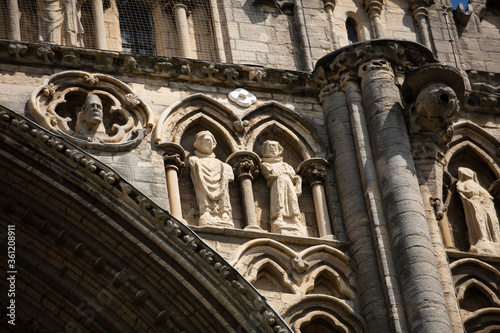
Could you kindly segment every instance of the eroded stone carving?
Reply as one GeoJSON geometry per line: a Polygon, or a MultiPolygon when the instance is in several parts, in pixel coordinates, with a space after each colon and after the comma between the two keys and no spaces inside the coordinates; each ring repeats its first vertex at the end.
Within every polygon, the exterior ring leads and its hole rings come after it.
{"type": "Polygon", "coordinates": [[[69,140],[83,148],[118,151],[130,149],[138,145],[147,133],[151,130],[154,117],[148,107],[139,99],[134,91],[125,84],[109,76],[100,74],[92,74],[81,71],[69,71],[56,74],[46,79],[32,94],[28,105],[31,113],[42,126],[52,131],[63,133],[69,140]],[[134,101],[130,103],[130,96],[134,96],[134,101]]]}
{"type": "Polygon", "coordinates": [[[190,156],[189,161],[191,178],[193,182],[200,214],[199,223],[200,226],[211,226],[234,227],[232,220],[232,213],[229,195],[229,182],[234,181],[234,175],[231,166],[215,158],[214,150],[217,143],[211,132],[207,131],[202,131],[197,134],[193,145],[195,149],[195,156],[190,156]]]}
{"type": "Polygon", "coordinates": [[[84,47],[83,37],[84,29],[80,19],[81,17],[81,6],[86,0],[36,0],[38,17],[39,41],[80,47],[84,47]]]}
{"type": "Polygon", "coordinates": [[[499,222],[493,202],[493,198],[488,191],[479,184],[476,173],[468,168],[460,167],[458,173],[457,191],[461,197],[464,208],[469,235],[470,248],[470,252],[483,253],[500,254],[500,227],[499,222]]]}
{"type": "Polygon", "coordinates": [[[263,176],[266,180],[270,191],[271,232],[292,235],[307,236],[307,230],[300,220],[300,210],[298,202],[298,197],[302,192],[302,179],[295,171],[292,166],[283,161],[282,155],[283,151],[283,147],[276,141],[269,140],[264,142],[262,150],[262,160],[261,171],[263,176]]]}

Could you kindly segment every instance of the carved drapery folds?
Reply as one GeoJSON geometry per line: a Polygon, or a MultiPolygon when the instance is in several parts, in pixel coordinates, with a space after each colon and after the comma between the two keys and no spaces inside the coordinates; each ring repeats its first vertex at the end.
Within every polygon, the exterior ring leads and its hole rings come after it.
{"type": "Polygon", "coordinates": [[[479,183],[475,172],[467,168],[459,167],[458,174],[457,191],[461,198],[464,209],[466,221],[469,233],[470,252],[481,253],[489,253],[495,255],[500,255],[500,226],[493,200],[493,196],[483,187],[479,183]]]}
{"type": "MultiPolygon", "coordinates": [[[[301,186],[300,176],[296,174],[296,165],[317,155],[311,161],[326,163],[322,154],[321,142],[312,128],[298,116],[276,102],[258,102],[248,110],[242,119],[230,109],[202,95],[194,95],[167,108],[162,115],[152,138],[158,148],[168,151],[164,157],[168,191],[175,191],[173,196],[169,196],[172,214],[183,217],[189,225],[226,227],[263,232],[269,230],[274,233],[291,234],[301,236],[316,235],[333,237],[330,216],[324,190],[325,185],[314,182],[310,188],[301,186]],[[240,205],[242,209],[235,210],[225,222],[212,224],[199,223],[197,218],[205,213],[205,205],[198,200],[198,206],[182,204],[175,193],[177,188],[184,202],[195,201],[194,193],[208,193],[203,185],[200,191],[198,179],[209,179],[214,180],[212,191],[218,195],[222,187],[228,188],[231,206],[240,205]],[[284,146],[285,155],[282,162],[267,161],[265,177],[257,177],[264,169],[259,153],[267,140],[273,141],[284,146]],[[214,165],[224,164],[232,167],[231,175],[227,174],[224,180],[235,179],[235,185],[221,185],[222,177],[214,175],[210,176],[207,168],[197,168],[195,161],[205,160],[215,153],[214,165]],[[200,159],[200,152],[192,148],[196,133],[208,130],[218,143],[212,153],[206,153],[200,159]],[[186,152],[186,164],[190,171],[179,176],[177,164],[173,163],[182,161],[181,154],[175,151],[174,146],[186,152]],[[281,200],[274,201],[266,185],[266,177],[282,178],[280,182],[270,180],[270,188],[273,193],[284,193],[281,200]],[[273,222],[281,215],[283,222],[278,228],[273,222]],[[286,185],[281,191],[272,187],[281,182],[286,185]],[[305,192],[299,205],[296,193],[305,192]],[[182,212],[177,214],[174,210],[177,201],[182,212]],[[322,214],[315,219],[315,206],[317,214],[322,214]],[[173,182],[177,183],[175,187],[170,188],[173,182]],[[239,187],[241,195],[235,190],[239,187]]],[[[310,168],[309,162],[304,164],[303,172],[310,168]]],[[[318,172],[323,172],[326,164],[319,166],[318,172]]],[[[217,209],[226,205],[217,203],[217,209]]],[[[337,225],[336,230],[341,230],[337,225]]]]}
{"type": "Polygon", "coordinates": [[[83,148],[88,148],[112,151],[124,151],[136,147],[153,127],[152,121],[154,117],[149,108],[128,85],[112,77],[101,74],[93,74],[81,71],[68,71],[52,75],[44,80],[43,84],[32,93],[28,105],[30,112],[37,122],[46,129],[64,134],[69,140],[83,148]]]}
{"type": "Polygon", "coordinates": [[[208,131],[202,131],[197,134],[193,145],[195,149],[195,154],[189,158],[189,163],[191,176],[194,186],[200,215],[198,224],[201,226],[213,226],[234,227],[232,220],[232,212],[229,194],[229,182],[234,181],[234,175],[229,165],[215,158],[214,150],[217,144],[214,135],[208,131]]]}

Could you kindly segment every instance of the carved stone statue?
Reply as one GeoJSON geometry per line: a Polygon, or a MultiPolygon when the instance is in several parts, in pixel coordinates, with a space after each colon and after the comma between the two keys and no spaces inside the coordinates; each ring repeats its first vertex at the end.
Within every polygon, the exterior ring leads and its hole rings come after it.
{"type": "Polygon", "coordinates": [[[105,128],[103,122],[103,108],[101,99],[96,94],[89,94],[86,99],[79,113],[78,114],[75,129],[76,137],[90,141],[101,142],[105,135],[105,128]]]}
{"type": "Polygon", "coordinates": [[[293,167],[283,161],[282,157],[283,149],[279,142],[269,140],[264,142],[262,150],[263,160],[262,158],[261,172],[267,183],[270,193],[270,204],[271,232],[285,234],[307,236],[307,232],[305,227],[300,220],[300,210],[298,202],[298,197],[302,192],[302,181],[301,176],[297,175],[293,167]]]}
{"type": "Polygon", "coordinates": [[[475,172],[467,168],[459,167],[458,174],[457,190],[462,200],[466,217],[466,221],[469,233],[470,248],[470,252],[500,254],[500,227],[499,222],[493,202],[493,198],[487,190],[482,187],[479,183],[475,172]]]}
{"type": "Polygon", "coordinates": [[[36,0],[38,17],[39,41],[59,44],[71,46],[83,47],[84,45],[82,36],[84,32],[83,26],[81,22],[81,4],[86,0],[36,0]]]}
{"type": "Polygon", "coordinates": [[[200,214],[199,223],[200,226],[211,226],[234,227],[232,220],[232,214],[229,193],[229,182],[234,181],[234,175],[231,166],[215,158],[214,150],[217,144],[213,135],[208,131],[202,131],[197,134],[194,144],[195,156],[189,157],[190,173],[195,189],[196,196],[200,214]]]}

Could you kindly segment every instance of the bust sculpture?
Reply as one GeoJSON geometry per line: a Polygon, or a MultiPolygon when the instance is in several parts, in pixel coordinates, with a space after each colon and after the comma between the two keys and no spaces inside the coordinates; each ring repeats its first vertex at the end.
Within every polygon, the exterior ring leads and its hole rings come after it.
{"type": "Polygon", "coordinates": [[[215,158],[214,150],[217,144],[213,135],[208,131],[202,131],[197,134],[193,145],[195,149],[195,156],[189,157],[190,172],[194,187],[200,214],[199,223],[200,226],[209,226],[234,227],[232,220],[232,214],[229,193],[229,182],[234,181],[234,175],[231,166],[215,158]]]}
{"type": "Polygon", "coordinates": [[[86,99],[79,113],[78,112],[75,128],[76,137],[89,141],[101,142],[103,138],[106,134],[103,122],[103,107],[102,102],[99,96],[94,94],[89,94],[86,99]]]}
{"type": "Polygon", "coordinates": [[[483,253],[490,253],[500,255],[500,227],[499,222],[494,205],[493,198],[488,191],[479,184],[476,173],[468,168],[460,167],[458,170],[458,175],[457,190],[461,198],[464,208],[469,235],[470,247],[470,252],[483,253]]]}
{"type": "Polygon", "coordinates": [[[297,174],[292,166],[283,161],[282,155],[283,151],[283,147],[276,141],[269,140],[264,142],[262,150],[262,159],[261,172],[267,183],[270,193],[270,210],[271,232],[292,235],[307,236],[307,232],[305,227],[300,220],[300,210],[298,202],[298,197],[302,192],[302,178],[297,174]]]}

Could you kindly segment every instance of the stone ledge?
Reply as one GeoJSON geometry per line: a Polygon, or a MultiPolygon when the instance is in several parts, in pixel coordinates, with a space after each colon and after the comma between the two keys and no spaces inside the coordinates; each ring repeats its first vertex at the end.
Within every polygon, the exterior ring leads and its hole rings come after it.
{"type": "Polygon", "coordinates": [[[264,231],[249,231],[241,229],[237,229],[217,227],[197,226],[189,226],[190,229],[196,232],[201,238],[203,234],[215,234],[230,237],[247,238],[248,240],[261,238],[265,238],[275,240],[284,244],[294,244],[306,246],[327,245],[342,251],[347,251],[351,244],[348,242],[336,240],[335,239],[311,237],[305,237],[286,235],[277,234],[264,231]]]}
{"type": "Polygon", "coordinates": [[[116,76],[117,75],[148,77],[171,81],[192,82],[210,86],[218,86],[234,88],[239,87],[252,87],[253,90],[266,92],[273,91],[317,96],[322,85],[326,83],[323,79],[308,72],[274,69],[256,65],[215,63],[192,59],[173,57],[150,56],[113,51],[80,48],[42,43],[34,43],[0,40],[0,63],[55,68],[63,70],[75,69],[106,73],[116,76]]]}
{"type": "Polygon", "coordinates": [[[456,250],[447,249],[446,252],[449,258],[451,259],[455,259],[472,258],[490,262],[493,262],[500,263],[500,256],[487,255],[483,254],[479,254],[467,252],[456,250]]]}

